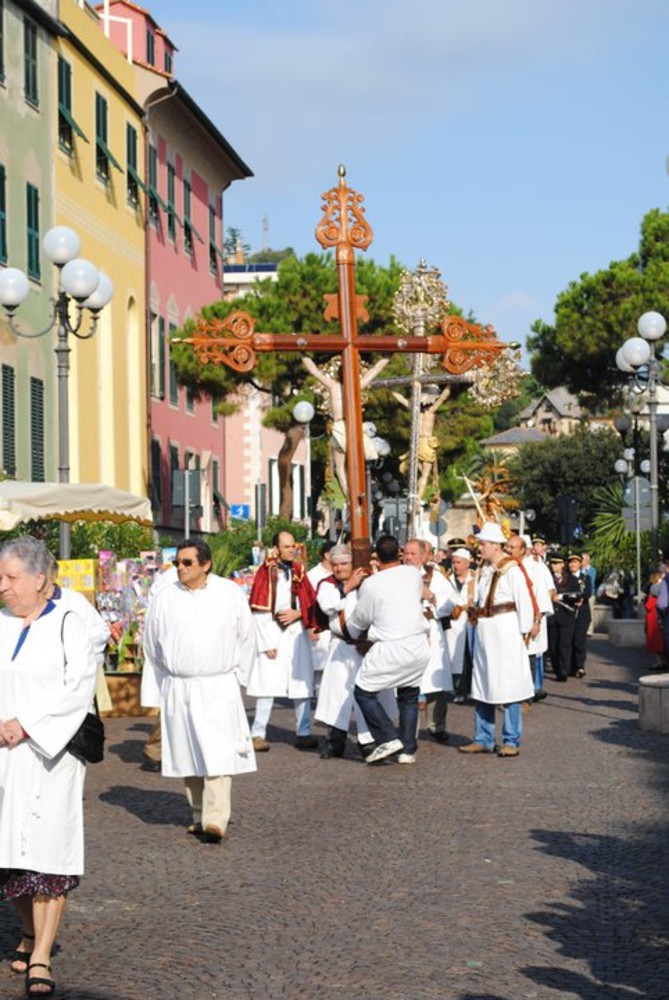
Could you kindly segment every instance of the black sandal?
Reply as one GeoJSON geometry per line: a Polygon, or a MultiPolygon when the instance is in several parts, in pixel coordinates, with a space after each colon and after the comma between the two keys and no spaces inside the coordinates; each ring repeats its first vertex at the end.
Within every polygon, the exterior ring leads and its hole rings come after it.
{"type": "Polygon", "coordinates": [[[55,992],[56,986],[55,980],[51,978],[39,977],[30,976],[30,970],[34,968],[44,968],[50,973],[51,969],[50,965],[42,963],[33,963],[28,965],[26,983],[26,991],[28,996],[41,997],[51,996],[55,992]],[[32,992],[32,987],[37,985],[50,987],[48,989],[36,992],[32,992]]]}
{"type": "MultiPolygon", "coordinates": [[[[28,969],[29,961],[32,951],[23,951],[17,948],[10,960],[10,971],[18,975],[25,975],[28,969]],[[18,962],[20,963],[25,967],[20,969],[13,967],[18,962]]],[[[22,937],[23,939],[34,941],[34,935],[23,932],[22,937]]]]}

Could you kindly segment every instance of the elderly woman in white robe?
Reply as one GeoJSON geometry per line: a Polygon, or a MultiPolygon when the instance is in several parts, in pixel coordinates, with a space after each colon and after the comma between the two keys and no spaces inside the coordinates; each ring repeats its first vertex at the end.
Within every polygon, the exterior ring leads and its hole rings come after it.
{"type": "Polygon", "coordinates": [[[17,974],[27,974],[26,989],[28,996],[48,996],[56,990],[50,967],[52,949],[69,892],[78,885],[84,867],[83,794],[85,764],[65,749],[91,707],[95,684],[95,664],[86,628],[76,612],[68,611],[47,598],[50,553],[41,542],[29,536],[7,542],[0,550],[0,598],[6,606],[0,613],[0,846],[0,899],[12,901],[22,923],[22,937],[9,968],[17,974]]]}

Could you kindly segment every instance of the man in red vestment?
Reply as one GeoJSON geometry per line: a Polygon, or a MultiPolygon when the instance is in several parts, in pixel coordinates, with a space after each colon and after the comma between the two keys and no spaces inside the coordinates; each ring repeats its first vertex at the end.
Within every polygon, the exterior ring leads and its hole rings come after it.
{"type": "Polygon", "coordinates": [[[296,717],[296,748],[301,749],[315,749],[319,742],[311,733],[311,699],[313,691],[313,667],[311,645],[308,630],[316,626],[315,609],[316,597],[303,565],[295,560],[295,540],[289,532],[281,531],[274,538],[273,547],[266,561],[257,571],[250,597],[250,604],[256,625],[258,654],[247,687],[247,694],[256,697],[256,710],[252,730],[253,744],[256,751],[267,751],[271,746],[265,737],[275,696],[293,699],[296,717]]]}

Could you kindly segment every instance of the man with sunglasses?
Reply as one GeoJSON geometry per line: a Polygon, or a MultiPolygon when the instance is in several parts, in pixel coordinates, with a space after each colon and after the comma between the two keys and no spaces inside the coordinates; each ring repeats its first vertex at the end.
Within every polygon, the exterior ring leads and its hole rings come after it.
{"type": "Polygon", "coordinates": [[[165,777],[183,777],[194,820],[187,832],[203,836],[205,842],[218,843],[223,839],[230,816],[231,775],[256,771],[255,757],[240,688],[246,685],[256,651],[254,622],[242,589],[236,584],[212,574],[211,550],[204,541],[185,540],[179,544],[174,562],[179,578],[156,595],[147,612],[144,641],[145,663],[142,678],[142,705],[161,708],[162,752],[162,772],[165,777]]]}

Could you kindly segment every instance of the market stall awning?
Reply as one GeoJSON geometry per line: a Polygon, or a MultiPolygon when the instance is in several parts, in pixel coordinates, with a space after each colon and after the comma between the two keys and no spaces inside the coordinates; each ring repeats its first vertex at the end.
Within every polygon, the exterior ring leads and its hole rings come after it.
{"type": "Polygon", "coordinates": [[[140,496],[101,484],[81,484],[22,482],[8,480],[0,482],[0,530],[12,530],[17,524],[36,519],[54,519],[72,522],[80,520],[121,522],[134,521],[150,527],[153,523],[150,500],[140,496]]]}

